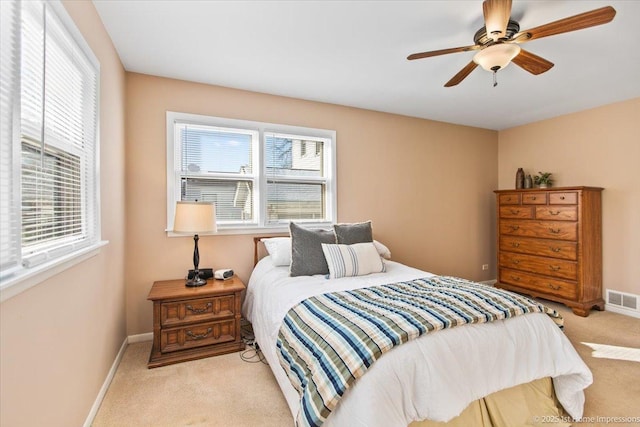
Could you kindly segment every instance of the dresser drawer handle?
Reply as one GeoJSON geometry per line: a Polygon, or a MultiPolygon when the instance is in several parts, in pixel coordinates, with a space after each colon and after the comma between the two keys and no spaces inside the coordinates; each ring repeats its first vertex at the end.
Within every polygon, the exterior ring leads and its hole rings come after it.
{"type": "Polygon", "coordinates": [[[532,196],[531,198],[532,200],[536,200],[538,198],[536,196],[532,196]]]}
{"type": "Polygon", "coordinates": [[[560,290],[561,288],[562,287],[558,285],[548,284],[548,287],[554,290],[560,290]]]}
{"type": "Polygon", "coordinates": [[[513,245],[511,246],[517,248],[521,245],[520,244],[519,242],[514,242],[510,245],[513,245]]]}
{"type": "Polygon", "coordinates": [[[515,259],[511,261],[514,263],[512,264],[516,264],[516,265],[520,263],[520,260],[515,259]]]}
{"type": "Polygon", "coordinates": [[[560,213],[559,209],[558,211],[549,211],[550,214],[556,216],[560,214],[560,213]]]}
{"type": "Polygon", "coordinates": [[[519,209],[512,209],[510,210],[511,214],[515,215],[519,214],[519,209]]]}
{"type": "Polygon", "coordinates": [[[195,340],[200,340],[205,338],[209,336],[209,335],[212,331],[212,329],[210,326],[205,333],[201,334],[195,334],[191,331],[186,331],[186,335],[195,340]]]}
{"type": "Polygon", "coordinates": [[[558,266],[549,266],[550,270],[557,272],[558,271],[562,268],[558,266]]]}
{"type": "Polygon", "coordinates": [[[510,277],[512,277],[510,278],[516,281],[520,281],[522,279],[518,276],[511,275],[510,277]]]}
{"type": "Polygon", "coordinates": [[[519,229],[520,228],[519,225],[511,225],[510,227],[511,231],[515,231],[519,229]]]}
{"type": "Polygon", "coordinates": [[[565,200],[565,196],[561,196],[560,198],[561,200],[565,200]]]}
{"type": "Polygon", "coordinates": [[[189,305],[186,306],[186,309],[190,310],[192,313],[197,314],[205,313],[208,309],[212,307],[212,303],[210,302],[208,302],[205,306],[204,308],[194,308],[193,306],[189,305]]]}
{"type": "Polygon", "coordinates": [[[562,229],[556,228],[557,229],[551,228],[549,228],[549,231],[554,234],[559,234],[561,230],[562,229]]]}
{"type": "Polygon", "coordinates": [[[561,250],[561,248],[556,247],[552,247],[550,248],[552,252],[557,253],[559,253],[561,250]]]}

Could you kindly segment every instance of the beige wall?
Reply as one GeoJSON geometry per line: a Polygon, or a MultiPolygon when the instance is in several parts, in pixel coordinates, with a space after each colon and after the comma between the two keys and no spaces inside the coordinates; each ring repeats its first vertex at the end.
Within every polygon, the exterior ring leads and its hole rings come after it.
{"type": "Polygon", "coordinates": [[[640,160],[640,97],[631,100],[510,129],[499,132],[499,184],[502,189],[513,188],[517,168],[522,167],[529,173],[551,171],[555,179],[554,186],[586,185],[604,187],[603,198],[603,287],[640,295],[640,189],[638,176],[640,160]]]}
{"type": "MultiPolygon", "coordinates": [[[[127,150],[126,210],[127,222],[126,258],[127,326],[128,335],[152,331],[152,308],[146,297],[153,281],[182,277],[191,266],[192,238],[166,238],[166,155],[165,114],[167,110],[232,118],[337,130],[338,220],[342,222],[372,220],[375,238],[390,246],[394,259],[437,273],[457,275],[478,280],[495,278],[495,271],[481,271],[481,264],[494,264],[494,190],[497,185],[497,132],[352,108],[261,94],[131,73],[127,73],[127,150]]],[[[201,267],[233,267],[246,282],[251,272],[253,248],[252,236],[204,236],[200,240],[201,267]]]]}
{"type": "Polygon", "coordinates": [[[110,242],[99,254],[2,303],[0,307],[0,425],[9,427],[30,426],[66,427],[82,425],[88,414],[125,337],[124,284],[124,117],[125,73],[118,57],[91,2],[70,1],[63,3],[101,63],[101,101],[100,105],[101,151],[102,237],[110,242]]]}

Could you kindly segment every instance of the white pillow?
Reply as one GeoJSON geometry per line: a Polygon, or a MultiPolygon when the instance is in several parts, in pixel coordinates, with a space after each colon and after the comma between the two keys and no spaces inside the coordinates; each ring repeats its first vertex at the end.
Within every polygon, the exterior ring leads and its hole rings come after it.
{"type": "Polygon", "coordinates": [[[391,259],[391,253],[389,249],[385,245],[380,242],[376,240],[373,241],[373,242],[379,254],[385,259],[391,259]]]}
{"type": "Polygon", "coordinates": [[[386,267],[373,242],[366,242],[349,245],[341,244],[328,244],[322,243],[322,249],[326,259],[329,269],[329,278],[332,279],[336,278],[366,275],[371,273],[384,272],[386,267]]]}
{"type": "Polygon", "coordinates": [[[273,238],[265,238],[260,240],[264,243],[266,249],[275,265],[278,266],[289,266],[291,263],[291,255],[292,249],[290,237],[277,237],[273,238]]]}

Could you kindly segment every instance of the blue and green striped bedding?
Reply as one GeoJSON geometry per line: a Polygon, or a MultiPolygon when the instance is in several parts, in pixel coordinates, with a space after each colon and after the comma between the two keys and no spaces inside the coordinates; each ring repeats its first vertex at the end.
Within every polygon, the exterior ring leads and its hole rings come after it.
{"type": "Polygon", "coordinates": [[[477,283],[453,277],[432,276],[425,278],[385,285],[319,295],[304,300],[289,310],[280,328],[277,343],[279,361],[302,400],[296,422],[297,426],[320,426],[334,409],[346,391],[380,356],[394,347],[427,333],[466,324],[484,323],[528,313],[545,312],[561,326],[562,320],[558,313],[526,297],[477,283]]]}

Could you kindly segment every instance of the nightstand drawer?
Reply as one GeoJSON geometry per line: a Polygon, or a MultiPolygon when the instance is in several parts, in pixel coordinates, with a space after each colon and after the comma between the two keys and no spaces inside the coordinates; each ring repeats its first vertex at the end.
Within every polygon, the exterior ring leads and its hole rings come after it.
{"type": "Polygon", "coordinates": [[[235,294],[203,298],[183,301],[169,302],[162,303],[161,308],[161,326],[165,327],[194,322],[218,319],[233,316],[235,304],[235,294]]]}
{"type": "Polygon", "coordinates": [[[200,323],[179,328],[165,329],[161,330],[161,340],[160,351],[164,353],[221,343],[235,341],[236,319],[230,319],[221,321],[213,322],[200,323]]]}

